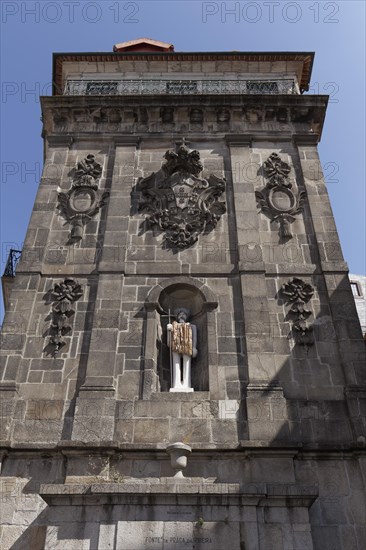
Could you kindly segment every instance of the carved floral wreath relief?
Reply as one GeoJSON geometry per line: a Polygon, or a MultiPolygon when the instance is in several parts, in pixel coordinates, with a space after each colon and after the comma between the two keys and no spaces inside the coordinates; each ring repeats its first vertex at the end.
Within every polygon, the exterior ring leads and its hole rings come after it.
{"type": "Polygon", "coordinates": [[[55,283],[52,292],[52,299],[53,297],[51,320],[49,344],[53,349],[53,355],[56,356],[59,351],[66,343],[64,337],[66,334],[71,333],[72,325],[69,321],[75,312],[72,306],[83,294],[83,290],[80,284],[76,281],[72,279],[67,278],[59,283],[55,283]]]}
{"type": "Polygon", "coordinates": [[[301,191],[297,194],[291,189],[292,185],[288,178],[291,168],[287,163],[283,162],[277,153],[272,153],[268,159],[263,164],[263,170],[267,179],[267,183],[264,189],[255,193],[260,210],[271,218],[271,223],[275,221],[279,223],[279,235],[283,238],[292,238],[292,234],[290,228],[290,223],[296,220],[295,216],[303,211],[303,205],[306,195],[305,191],[301,191]]]}
{"type": "Polygon", "coordinates": [[[314,293],[314,289],[311,285],[296,277],[294,277],[281,287],[281,294],[285,297],[287,304],[291,306],[289,312],[289,313],[292,318],[292,326],[293,334],[297,343],[301,345],[308,346],[314,344],[313,333],[313,326],[306,321],[312,314],[311,310],[307,308],[307,304],[312,298],[314,293]]]}

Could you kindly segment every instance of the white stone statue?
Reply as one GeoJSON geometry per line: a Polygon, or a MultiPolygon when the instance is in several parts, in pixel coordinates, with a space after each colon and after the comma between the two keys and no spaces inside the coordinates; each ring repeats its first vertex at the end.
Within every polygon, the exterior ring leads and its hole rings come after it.
{"type": "Polygon", "coordinates": [[[177,320],[167,325],[168,344],[170,351],[172,387],[170,388],[170,392],[193,392],[191,385],[191,358],[197,357],[197,330],[196,325],[187,322],[190,314],[189,310],[181,307],[176,309],[174,313],[177,320]]]}

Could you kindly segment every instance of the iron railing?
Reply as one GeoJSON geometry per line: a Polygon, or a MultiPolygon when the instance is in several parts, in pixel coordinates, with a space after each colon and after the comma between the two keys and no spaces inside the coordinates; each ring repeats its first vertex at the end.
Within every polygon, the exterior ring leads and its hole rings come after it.
{"type": "Polygon", "coordinates": [[[10,250],[8,258],[3,275],[5,277],[15,277],[15,275],[16,267],[20,259],[21,255],[21,250],[11,249],[10,250]]]}
{"type": "Polygon", "coordinates": [[[298,86],[293,79],[283,79],[271,80],[267,79],[259,80],[111,80],[90,80],[86,79],[76,80],[73,79],[66,82],[64,90],[64,95],[82,96],[89,95],[95,96],[108,95],[168,95],[172,94],[187,95],[217,94],[299,94],[298,86]]]}

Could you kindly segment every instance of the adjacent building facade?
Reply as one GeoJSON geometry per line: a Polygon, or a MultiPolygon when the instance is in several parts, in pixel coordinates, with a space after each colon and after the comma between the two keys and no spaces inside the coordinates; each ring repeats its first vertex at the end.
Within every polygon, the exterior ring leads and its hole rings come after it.
{"type": "Polygon", "coordinates": [[[366,276],[361,275],[349,274],[350,283],[355,302],[358,315],[361,327],[362,332],[365,339],[366,335],[366,276]]]}
{"type": "Polygon", "coordinates": [[[366,439],[365,434],[366,372],[362,334],[317,152],[329,96],[301,95],[308,89],[314,55],[307,52],[220,52],[175,52],[172,44],[143,39],[116,45],[113,53],[69,53],[53,55],[53,97],[42,97],[44,169],[4,320],[1,393],[2,401],[2,548],[155,550],[206,549],[266,549],[362,550],[366,543],[365,521],[366,439]]]}

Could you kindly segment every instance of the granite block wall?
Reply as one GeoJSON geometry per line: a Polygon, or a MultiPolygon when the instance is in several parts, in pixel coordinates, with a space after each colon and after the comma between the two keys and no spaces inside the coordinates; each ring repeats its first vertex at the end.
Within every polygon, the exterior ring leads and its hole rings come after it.
{"type": "Polygon", "coordinates": [[[251,549],[290,548],[361,550],[365,543],[364,454],[366,421],[364,344],[316,150],[325,104],[323,97],[282,98],[280,106],[273,98],[235,98],[227,105],[229,120],[222,124],[216,116],[223,99],[210,97],[204,106],[189,96],[182,105],[152,97],[145,105],[135,99],[105,98],[105,105],[90,105],[81,98],[43,98],[46,149],[45,165],[3,327],[1,365],[3,490],[5,507],[1,543],[3,548],[81,548],[161,548],[165,536],[169,548],[222,548],[224,538],[251,549]],[[203,166],[202,177],[226,178],[225,211],[214,230],[200,235],[195,245],[177,251],[165,245],[163,231],[146,227],[145,214],[139,211],[139,181],[162,169],[164,154],[185,136],[189,149],[198,149],[203,166]],[[198,331],[198,357],[192,363],[194,393],[169,393],[169,357],[165,340],[169,304],[180,299],[190,301],[198,331]],[[74,167],[92,154],[103,169],[96,181],[98,192],[108,193],[104,204],[83,224],[81,240],[70,242],[71,223],[60,213],[59,195],[72,189],[74,167]],[[256,194],[266,188],[269,179],[262,167],[273,152],[290,168],[288,179],[296,196],[304,196],[301,208],[289,225],[291,238],[280,237],[280,223],[258,205],[256,194]],[[295,278],[314,289],[306,307],[312,338],[308,345],[299,344],[294,335],[294,317],[282,286],[295,278]],[[193,483],[179,501],[179,511],[169,498],[183,491],[163,480],[173,475],[165,447],[179,440],[193,448],[186,474],[193,483]],[[71,302],[61,348],[54,348],[54,288],[68,278],[80,284],[83,293],[71,302]],[[222,500],[210,502],[207,485],[209,479],[222,500]],[[172,123],[163,122],[161,109],[174,109],[172,123]],[[191,122],[191,109],[202,110],[202,123],[191,122]],[[300,98],[307,104],[307,116],[297,113],[300,98]],[[155,495],[158,483],[164,485],[161,498],[155,495]],[[154,496],[146,500],[141,485],[154,496]],[[136,523],[142,540],[136,543],[136,523]]]}

